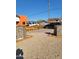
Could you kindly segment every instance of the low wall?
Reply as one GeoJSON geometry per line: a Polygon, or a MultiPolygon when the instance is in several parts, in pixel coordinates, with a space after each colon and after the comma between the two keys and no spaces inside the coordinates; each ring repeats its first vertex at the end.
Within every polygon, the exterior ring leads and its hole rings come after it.
{"type": "Polygon", "coordinates": [[[24,26],[16,26],[16,38],[17,40],[24,39],[26,35],[26,31],[24,26]]]}

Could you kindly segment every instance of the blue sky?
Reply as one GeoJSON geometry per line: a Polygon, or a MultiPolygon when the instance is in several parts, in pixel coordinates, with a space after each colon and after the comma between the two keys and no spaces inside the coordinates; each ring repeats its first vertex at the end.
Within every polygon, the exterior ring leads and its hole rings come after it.
{"type": "MultiPolygon", "coordinates": [[[[16,14],[28,16],[29,20],[33,20],[33,21],[42,19],[47,20],[48,18],[48,0],[16,0],[16,14]]],[[[62,0],[50,0],[50,18],[61,17],[62,15],[62,0]]]]}

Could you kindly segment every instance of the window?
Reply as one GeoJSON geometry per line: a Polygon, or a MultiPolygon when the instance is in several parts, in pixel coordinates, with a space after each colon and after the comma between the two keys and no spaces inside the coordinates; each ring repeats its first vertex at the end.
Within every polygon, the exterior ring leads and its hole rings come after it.
{"type": "Polygon", "coordinates": [[[25,22],[23,22],[23,25],[25,25],[25,22]]]}

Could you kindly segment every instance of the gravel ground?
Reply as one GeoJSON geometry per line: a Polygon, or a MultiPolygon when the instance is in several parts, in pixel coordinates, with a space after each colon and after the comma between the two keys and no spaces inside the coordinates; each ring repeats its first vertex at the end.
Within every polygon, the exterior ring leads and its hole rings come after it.
{"type": "Polygon", "coordinates": [[[47,29],[42,29],[38,30],[29,32],[27,32],[28,35],[32,35],[32,37],[31,38],[27,38],[24,40],[16,43],[16,48],[23,48],[24,55],[24,59],[62,59],[62,55],[61,57],[62,53],[62,40],[61,36],[57,36],[56,38],[56,36],[52,36],[47,34],[45,34],[45,32],[49,32],[49,31],[53,32],[53,30],[49,29],[51,30],[47,29]]]}

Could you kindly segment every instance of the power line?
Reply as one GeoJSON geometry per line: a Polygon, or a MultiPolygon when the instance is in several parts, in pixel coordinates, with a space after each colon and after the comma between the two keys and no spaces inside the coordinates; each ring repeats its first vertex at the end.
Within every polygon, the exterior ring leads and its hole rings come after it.
{"type": "MultiPolygon", "coordinates": [[[[44,10],[46,11],[41,11],[41,12],[30,15],[29,16],[31,17],[37,15],[43,14],[44,13],[48,13],[48,10],[44,10]]],[[[61,10],[61,8],[54,8],[56,9],[51,8],[50,11],[51,12],[52,11],[61,10]]]]}
{"type": "Polygon", "coordinates": [[[50,17],[50,0],[48,0],[48,20],[50,17]]]}

